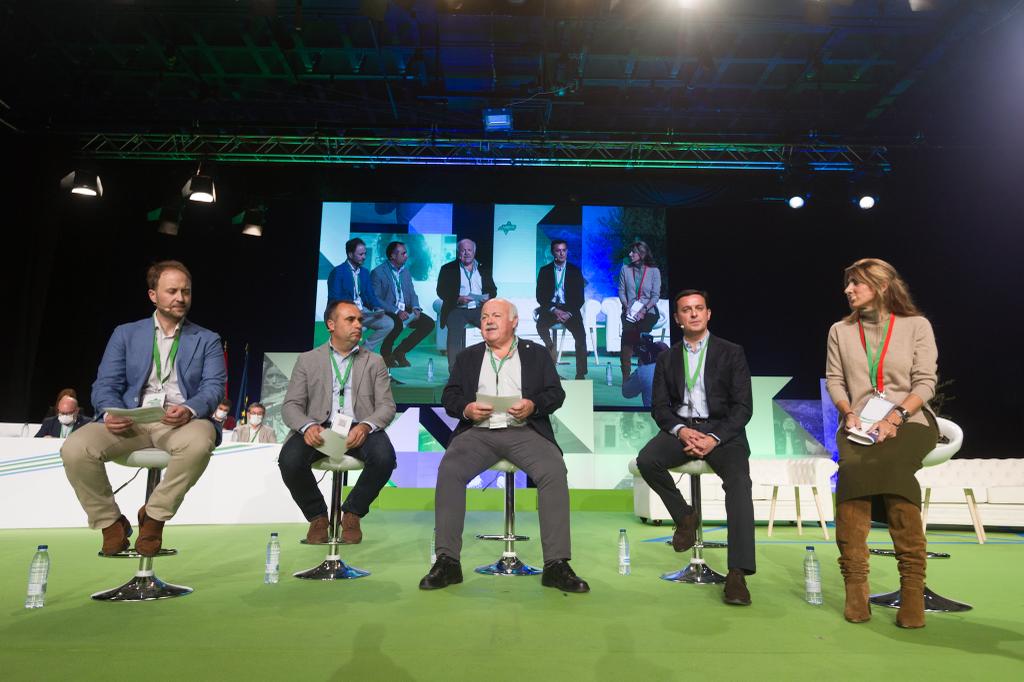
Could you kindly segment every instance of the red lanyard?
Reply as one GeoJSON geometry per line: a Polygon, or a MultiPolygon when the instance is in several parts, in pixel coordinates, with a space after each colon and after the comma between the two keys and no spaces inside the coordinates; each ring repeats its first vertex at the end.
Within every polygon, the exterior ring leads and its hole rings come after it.
{"type": "Polygon", "coordinates": [[[895,324],[895,314],[890,314],[885,337],[884,343],[881,348],[877,349],[873,358],[872,353],[867,344],[864,329],[861,321],[858,319],[858,325],[861,342],[866,354],[873,386],[879,395],[884,395],[884,378],[883,371],[884,361],[895,324]]]}

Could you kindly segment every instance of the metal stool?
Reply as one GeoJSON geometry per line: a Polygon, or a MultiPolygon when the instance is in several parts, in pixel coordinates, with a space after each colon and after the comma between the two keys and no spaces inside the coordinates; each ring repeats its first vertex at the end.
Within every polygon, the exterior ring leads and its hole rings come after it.
{"type": "MultiPolygon", "coordinates": [[[[678,571],[662,574],[661,579],[674,582],[700,584],[718,584],[726,582],[725,576],[708,567],[703,556],[703,549],[714,547],[724,547],[725,543],[705,543],[703,539],[700,476],[715,473],[705,460],[699,459],[671,469],[670,471],[689,475],[691,487],[691,503],[697,516],[696,539],[689,564],[678,571]]],[[[641,476],[634,459],[629,462],[629,470],[636,476],[641,476]]]]}
{"type": "Polygon", "coordinates": [[[361,578],[371,573],[345,564],[341,559],[338,547],[342,542],[340,532],[340,521],[342,513],[342,488],[346,481],[348,471],[363,469],[363,462],[345,454],[338,461],[326,457],[313,463],[312,469],[332,472],[332,485],[328,542],[324,543],[308,543],[304,538],[301,542],[305,544],[324,544],[329,545],[328,555],[322,563],[310,569],[293,573],[295,578],[326,581],[361,578]]]}
{"type": "MultiPolygon", "coordinates": [[[[100,551],[99,556],[106,558],[120,558],[139,559],[139,566],[133,578],[121,586],[92,594],[91,599],[103,601],[148,601],[183,596],[193,593],[193,588],[167,583],[157,577],[153,569],[154,557],[144,557],[131,548],[113,555],[105,555],[100,551]]],[[[156,448],[147,448],[133,452],[125,457],[113,460],[117,463],[125,466],[148,469],[146,496],[147,501],[161,479],[161,471],[169,464],[171,454],[156,448]]],[[[156,556],[173,556],[177,554],[177,550],[161,548],[156,556]]]]}
{"type": "MultiPolygon", "coordinates": [[[[940,443],[926,455],[922,463],[925,468],[945,463],[959,451],[963,442],[963,430],[955,423],[945,418],[936,418],[940,434],[947,437],[949,443],[940,443]]],[[[925,585],[924,594],[925,612],[960,612],[972,610],[971,605],[943,597],[933,591],[925,585]]],[[[900,608],[900,592],[897,590],[889,593],[872,595],[869,600],[874,605],[892,608],[900,608]]],[[[870,554],[889,556],[895,556],[895,551],[890,549],[869,549],[870,554]]],[[[950,558],[950,554],[928,552],[928,558],[950,558]]],[[[926,524],[929,489],[926,495],[923,523],[926,524]]]]}
{"type": "Polygon", "coordinates": [[[509,576],[527,576],[541,574],[542,570],[528,565],[520,560],[515,550],[515,542],[529,540],[529,536],[515,535],[515,475],[516,467],[506,460],[501,460],[489,469],[505,473],[504,529],[504,533],[499,535],[477,534],[477,539],[502,541],[506,544],[502,555],[496,562],[475,568],[475,572],[482,574],[509,576]]]}

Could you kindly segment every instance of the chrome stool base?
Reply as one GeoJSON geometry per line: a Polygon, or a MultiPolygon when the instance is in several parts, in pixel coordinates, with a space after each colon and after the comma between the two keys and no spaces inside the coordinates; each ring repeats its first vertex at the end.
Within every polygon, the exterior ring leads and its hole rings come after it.
{"type": "Polygon", "coordinates": [[[300,579],[328,581],[360,578],[370,575],[370,572],[347,565],[339,558],[329,558],[316,567],[307,570],[294,573],[293,576],[300,579]]]}
{"type": "Polygon", "coordinates": [[[129,602],[150,601],[184,596],[193,593],[193,588],[164,582],[153,574],[152,570],[140,570],[136,576],[126,583],[118,587],[92,594],[91,598],[98,601],[129,602]]]}
{"type": "Polygon", "coordinates": [[[524,563],[514,554],[510,556],[503,556],[495,563],[477,567],[474,569],[476,573],[488,575],[515,576],[529,576],[541,574],[542,570],[524,563]]]}
{"type": "Polygon", "coordinates": [[[688,565],[679,571],[667,573],[660,576],[663,580],[680,583],[701,584],[720,584],[726,582],[726,577],[710,568],[703,560],[693,559],[688,565]]]}
{"type": "MultiPolygon", "coordinates": [[[[924,593],[924,604],[926,612],[963,612],[973,610],[971,605],[943,597],[925,586],[924,593]]],[[[891,593],[872,595],[869,600],[871,604],[882,607],[899,609],[900,605],[900,591],[890,592],[891,593]]]]}

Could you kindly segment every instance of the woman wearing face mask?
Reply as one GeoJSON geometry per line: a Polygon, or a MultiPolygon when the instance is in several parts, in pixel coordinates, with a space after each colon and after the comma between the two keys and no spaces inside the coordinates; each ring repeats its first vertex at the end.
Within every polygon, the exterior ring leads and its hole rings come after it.
{"type": "Polygon", "coordinates": [[[839,413],[839,431],[836,437],[839,453],[839,469],[836,493],[836,539],[840,552],[839,562],[846,588],[845,619],[856,624],[870,619],[867,539],[872,520],[887,523],[898,561],[901,603],[896,622],[901,628],[924,628],[924,595],[926,541],[920,512],[921,492],[915,473],[939,439],[936,419],[927,402],[934,396],[937,377],[937,351],[932,327],[913,302],[906,284],[890,263],[868,257],[857,261],[844,270],[845,292],[852,313],[830,328],[827,347],[826,387],[839,413]]]}
{"type": "Polygon", "coordinates": [[[71,432],[92,421],[89,417],[82,415],[80,411],[76,392],[72,389],[64,389],[58,394],[57,401],[54,407],[55,415],[44,419],[39,430],[35,435],[36,438],[66,438],[71,432]]]}
{"type": "Polygon", "coordinates": [[[238,442],[263,443],[276,443],[277,439],[273,428],[264,424],[266,410],[263,404],[257,402],[249,405],[247,412],[247,424],[237,425],[233,432],[233,441],[238,442]]]}
{"type": "Polygon", "coordinates": [[[639,343],[642,334],[651,332],[658,319],[659,313],[657,306],[661,289],[661,276],[648,245],[642,241],[635,241],[630,247],[628,254],[628,262],[621,267],[618,277],[618,296],[622,306],[622,327],[620,361],[623,383],[628,378],[632,371],[631,361],[634,347],[639,343]]]}

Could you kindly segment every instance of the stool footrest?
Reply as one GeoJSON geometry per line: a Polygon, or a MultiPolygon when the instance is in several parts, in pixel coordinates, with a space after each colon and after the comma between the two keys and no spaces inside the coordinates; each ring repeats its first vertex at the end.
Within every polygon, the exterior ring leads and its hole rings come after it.
{"type": "Polygon", "coordinates": [[[370,575],[370,572],[349,566],[339,559],[327,559],[319,565],[310,569],[294,573],[294,577],[302,579],[328,581],[360,578],[370,575]]]}
{"type": "Polygon", "coordinates": [[[503,556],[494,563],[478,567],[474,569],[476,573],[488,575],[517,576],[524,576],[537,575],[542,573],[542,569],[530,566],[521,561],[514,553],[512,556],[503,556]]]}
{"type": "MultiPolygon", "coordinates": [[[[137,552],[133,549],[129,549],[118,553],[110,555],[104,554],[102,551],[98,552],[98,556],[102,558],[127,559],[140,559],[145,557],[137,552]]],[[[155,557],[164,557],[175,556],[178,554],[178,550],[169,548],[161,548],[155,557]]]]}
{"type": "MultiPolygon", "coordinates": [[[[895,549],[870,548],[868,553],[878,556],[882,556],[895,557],[895,549]]],[[[928,559],[946,559],[951,558],[950,553],[929,551],[926,553],[928,559]]]]}
{"type": "MultiPolygon", "coordinates": [[[[962,612],[972,610],[971,605],[943,597],[925,586],[924,593],[925,612],[962,612]]],[[[871,604],[889,608],[899,608],[901,603],[899,590],[889,593],[872,595],[869,600],[871,604]]]]}
{"type": "Polygon", "coordinates": [[[326,546],[334,544],[339,545],[346,544],[340,537],[334,538],[329,538],[324,542],[311,542],[304,538],[300,540],[300,544],[314,546],[326,546]]]}
{"type": "Polygon", "coordinates": [[[720,584],[725,582],[726,577],[710,568],[702,559],[692,559],[688,565],[678,571],[667,573],[660,576],[663,580],[682,583],[699,584],[720,584]]]}
{"type": "Polygon", "coordinates": [[[126,583],[118,587],[92,594],[91,598],[95,600],[119,602],[127,601],[131,602],[156,600],[184,596],[193,592],[193,588],[164,582],[150,572],[149,575],[137,575],[126,583]]]}
{"type": "Polygon", "coordinates": [[[508,542],[515,541],[525,541],[530,539],[529,536],[515,535],[484,534],[483,534],[476,534],[477,539],[485,540],[508,541],[508,542]]]}

